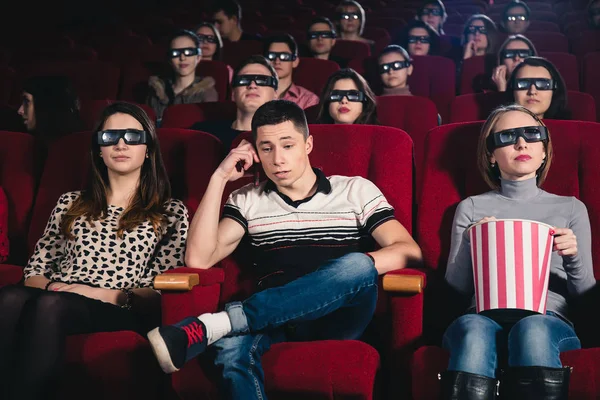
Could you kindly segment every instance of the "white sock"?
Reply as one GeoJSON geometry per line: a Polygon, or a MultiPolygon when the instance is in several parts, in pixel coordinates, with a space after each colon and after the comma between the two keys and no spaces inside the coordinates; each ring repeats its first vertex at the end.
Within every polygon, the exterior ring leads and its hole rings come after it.
{"type": "Polygon", "coordinates": [[[231,332],[232,329],[230,320],[228,314],[224,311],[217,313],[207,313],[201,315],[197,318],[205,324],[207,337],[207,345],[210,345],[220,339],[226,335],[231,332]]]}

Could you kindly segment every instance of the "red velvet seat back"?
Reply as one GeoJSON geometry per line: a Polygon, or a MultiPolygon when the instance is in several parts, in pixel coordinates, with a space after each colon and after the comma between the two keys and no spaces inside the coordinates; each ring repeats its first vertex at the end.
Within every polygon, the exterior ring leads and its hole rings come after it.
{"type": "MultiPolygon", "coordinates": [[[[417,234],[427,267],[434,269],[445,269],[450,245],[451,226],[456,206],[464,198],[490,190],[481,177],[476,165],[476,148],[482,122],[443,125],[429,132],[426,141],[426,166],[417,223],[417,234]]],[[[547,179],[542,187],[549,192],[560,195],[577,196],[588,206],[595,243],[600,239],[600,201],[596,184],[591,183],[597,167],[591,166],[595,157],[600,156],[598,145],[600,138],[600,124],[589,122],[547,120],[546,123],[550,131],[553,143],[554,157],[547,179]]],[[[600,256],[599,247],[595,246],[595,259],[600,256]]]]}
{"type": "Polygon", "coordinates": [[[251,56],[256,54],[263,55],[263,45],[261,41],[255,40],[244,40],[236,42],[224,41],[222,61],[231,66],[235,70],[240,63],[251,56]]]}
{"type": "MultiPolygon", "coordinates": [[[[86,130],[93,130],[98,122],[104,108],[116,101],[114,100],[81,100],[80,116],[83,122],[83,128],[86,130]]],[[[154,110],[149,106],[145,104],[135,104],[144,110],[152,121],[156,121],[156,116],[154,110]]]]}
{"type": "Polygon", "coordinates": [[[202,77],[212,77],[215,81],[215,90],[218,92],[218,101],[226,101],[229,97],[229,71],[225,63],[217,60],[213,61],[207,61],[201,61],[196,68],[196,75],[202,77]]]}
{"type": "Polygon", "coordinates": [[[597,106],[597,119],[600,120],[600,53],[598,51],[587,54],[584,59],[583,68],[583,90],[587,93],[593,96],[596,102],[599,106],[597,106]]]}
{"type": "Polygon", "coordinates": [[[0,184],[6,195],[8,203],[8,234],[10,242],[10,261],[14,264],[24,265],[27,258],[27,248],[26,244],[31,210],[33,206],[36,183],[34,163],[34,141],[31,135],[23,133],[0,131],[0,184]]]}
{"type": "Polygon", "coordinates": [[[332,48],[331,55],[339,58],[348,60],[355,59],[363,59],[369,57],[371,54],[370,45],[364,42],[347,40],[337,39],[334,47],[332,48]]]}
{"type": "MultiPolygon", "coordinates": [[[[408,230],[412,232],[412,140],[405,132],[395,128],[380,126],[356,125],[309,125],[310,132],[314,138],[314,148],[310,156],[311,166],[321,168],[326,175],[362,176],[372,181],[379,188],[394,207],[396,217],[408,230]]],[[[246,268],[248,257],[239,251],[221,262],[225,270],[225,281],[221,290],[221,301],[224,303],[233,299],[245,299],[252,291],[254,281],[246,268]],[[242,260],[247,262],[238,264],[234,260],[242,260]]],[[[232,191],[250,182],[252,178],[248,177],[227,185],[225,197],[232,191]]],[[[245,133],[241,137],[249,139],[251,134],[245,133]]]]}
{"type": "Polygon", "coordinates": [[[580,91],[579,66],[576,57],[572,54],[561,52],[550,52],[546,51],[540,53],[540,56],[548,59],[557,69],[561,75],[568,90],[575,91],[580,91]]]}
{"type": "Polygon", "coordinates": [[[230,101],[224,102],[215,102],[188,104],[182,104],[172,105],[166,108],[161,124],[162,127],[181,128],[189,128],[197,122],[210,121],[222,121],[227,120],[231,121],[235,120],[237,109],[235,103],[230,101]]]}
{"type": "Polygon", "coordinates": [[[293,79],[294,83],[307,89],[320,96],[323,89],[324,88],[329,77],[331,75],[340,69],[337,63],[333,61],[306,57],[301,57],[299,65],[293,72],[293,79]]]}

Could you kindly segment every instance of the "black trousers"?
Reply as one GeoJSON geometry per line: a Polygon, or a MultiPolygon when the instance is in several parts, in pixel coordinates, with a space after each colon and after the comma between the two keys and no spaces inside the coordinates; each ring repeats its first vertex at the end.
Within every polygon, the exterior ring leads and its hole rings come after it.
{"type": "Polygon", "coordinates": [[[0,398],[10,400],[57,399],[57,388],[62,377],[64,362],[66,336],[77,334],[131,330],[145,335],[144,328],[134,313],[116,306],[73,293],[47,291],[40,289],[21,286],[7,286],[0,289],[0,398]]]}

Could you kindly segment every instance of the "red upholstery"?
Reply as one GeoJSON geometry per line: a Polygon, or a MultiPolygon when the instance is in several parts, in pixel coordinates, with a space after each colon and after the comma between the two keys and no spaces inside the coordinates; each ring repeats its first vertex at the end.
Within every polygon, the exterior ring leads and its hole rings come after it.
{"type": "Polygon", "coordinates": [[[441,116],[444,123],[449,120],[450,109],[450,105],[455,96],[455,65],[452,60],[438,56],[419,56],[414,58],[413,65],[413,72],[408,81],[411,91],[414,95],[426,97],[430,98],[436,105],[438,111],[441,116]]]}
{"type": "Polygon", "coordinates": [[[208,121],[235,120],[237,109],[235,103],[230,101],[224,102],[216,102],[189,104],[178,104],[167,107],[163,115],[161,126],[175,128],[189,128],[194,124],[198,122],[208,121]]]}
{"type": "Polygon", "coordinates": [[[78,93],[81,98],[98,99],[113,99],[117,98],[117,94],[120,75],[120,70],[111,64],[100,62],[70,61],[58,62],[42,62],[28,65],[19,71],[22,78],[38,75],[45,75],[58,74],[70,77],[78,93]]]}
{"type": "MultiPolygon", "coordinates": [[[[468,94],[456,97],[452,103],[451,110],[451,122],[463,122],[485,120],[491,111],[498,106],[509,102],[508,98],[506,93],[498,92],[490,92],[486,93],[468,94]]],[[[568,91],[568,104],[571,111],[573,120],[596,121],[596,109],[594,99],[586,93],[572,91],[568,91]]]]}
{"type": "Polygon", "coordinates": [[[527,34],[530,32],[560,32],[560,27],[554,22],[538,20],[531,20],[530,23],[527,34]]]}
{"type": "MultiPolygon", "coordinates": [[[[86,130],[93,130],[98,122],[102,112],[108,105],[112,104],[116,100],[84,100],[81,101],[80,116],[83,122],[83,128],[86,130]]],[[[156,121],[156,116],[154,110],[149,106],[145,104],[136,104],[146,112],[152,121],[156,121]]]]}
{"type": "Polygon", "coordinates": [[[156,74],[159,70],[152,71],[145,65],[136,62],[123,66],[122,81],[118,99],[122,100],[131,101],[142,104],[145,103],[148,93],[148,81],[151,75],[156,74]]]}
{"type": "MultiPolygon", "coordinates": [[[[449,251],[451,226],[456,204],[465,198],[488,190],[476,168],[476,145],[482,122],[444,125],[431,131],[427,138],[426,169],[417,227],[419,242],[423,251],[426,267],[432,270],[438,270],[441,279],[449,251]]],[[[555,194],[579,197],[587,206],[590,217],[593,244],[592,249],[594,259],[600,258],[600,198],[595,180],[599,170],[597,160],[600,155],[600,124],[587,122],[547,120],[546,124],[551,132],[555,153],[554,159],[543,189],[555,194]]],[[[415,399],[435,399],[440,388],[436,375],[447,367],[447,353],[441,349],[433,347],[423,347],[415,353],[412,360],[413,394],[415,399]]],[[[595,384],[600,368],[599,349],[587,349],[562,354],[564,364],[574,367],[574,374],[571,383],[571,396],[576,394],[581,398],[597,398],[600,394],[600,387],[595,384]]],[[[594,264],[595,276],[600,277],[600,264],[594,264]]],[[[578,326],[578,331],[585,330],[586,326],[578,326]]]]}
{"type": "Polygon", "coordinates": [[[340,69],[336,62],[328,60],[323,60],[310,57],[301,57],[298,67],[293,72],[293,79],[294,83],[307,89],[319,96],[324,88],[329,76],[340,69]]]}
{"type": "Polygon", "coordinates": [[[223,49],[223,61],[228,65],[235,69],[241,62],[255,54],[263,54],[263,47],[262,42],[254,40],[242,40],[244,41],[233,42],[225,41],[223,49]]]}
{"type": "Polygon", "coordinates": [[[416,194],[418,195],[422,178],[423,165],[425,149],[425,138],[428,131],[438,125],[438,117],[437,110],[434,103],[427,98],[416,96],[379,96],[377,99],[377,111],[379,120],[384,125],[401,129],[410,134],[414,144],[414,151],[416,179],[416,194]]]}
{"type": "Polygon", "coordinates": [[[365,38],[375,41],[374,48],[374,54],[379,54],[386,46],[390,44],[391,40],[390,35],[387,30],[382,27],[371,25],[365,27],[363,34],[365,38]]]}
{"type": "Polygon", "coordinates": [[[560,52],[569,53],[569,45],[568,40],[564,34],[557,32],[547,32],[529,31],[525,34],[534,44],[538,52],[560,52]]]}
{"type": "Polygon", "coordinates": [[[219,97],[218,96],[219,101],[226,101],[229,97],[229,71],[226,64],[224,62],[215,60],[216,61],[203,61],[199,63],[196,69],[197,76],[205,77],[206,76],[213,77],[215,80],[215,89],[217,90],[219,97]]]}
{"type": "Polygon", "coordinates": [[[580,61],[583,61],[584,57],[587,53],[600,51],[600,31],[585,31],[579,35],[571,37],[571,43],[572,53],[575,54],[580,61]]]}
{"type": "Polygon", "coordinates": [[[563,78],[564,81],[568,90],[576,91],[580,91],[579,66],[577,62],[577,58],[572,54],[559,52],[541,52],[540,56],[546,58],[554,64],[563,78]]]}
{"type": "MultiPolygon", "coordinates": [[[[266,380],[266,388],[270,398],[277,399],[313,398],[332,399],[371,399],[374,379],[379,363],[377,352],[367,344],[351,341],[326,341],[328,342],[288,343],[275,345],[263,358],[266,380]]],[[[377,185],[395,208],[398,220],[410,231],[412,214],[412,181],[411,156],[412,142],[407,134],[394,128],[377,126],[353,125],[310,125],[310,130],[314,138],[315,145],[310,157],[313,166],[321,168],[328,175],[338,174],[367,177],[377,185]]],[[[399,366],[393,370],[406,373],[407,359],[415,345],[414,338],[421,329],[422,296],[387,296],[382,292],[379,299],[378,310],[372,326],[382,326],[378,333],[387,337],[389,333],[389,313],[393,312],[392,338],[383,339],[383,343],[392,343],[392,348],[386,351],[390,356],[390,365],[399,366]]],[[[218,371],[213,371],[209,358],[201,357],[196,361],[188,362],[181,371],[172,375],[173,388],[181,399],[217,398],[218,371]]],[[[172,323],[186,316],[216,310],[216,300],[214,291],[199,287],[188,293],[163,296],[163,323],[172,323]]],[[[236,253],[220,262],[225,274],[220,293],[219,306],[234,299],[245,299],[252,291],[252,278],[243,273],[245,267],[235,261],[243,260],[243,255],[236,253]]],[[[226,187],[227,193],[249,182],[245,178],[226,187]]],[[[247,133],[239,136],[238,140],[249,137],[247,133]]],[[[195,152],[191,145],[187,151],[195,152]]],[[[408,269],[402,273],[412,273],[408,269]]]]}
{"type": "Polygon", "coordinates": [[[339,58],[348,60],[357,59],[363,59],[369,57],[371,54],[370,45],[364,42],[337,39],[336,43],[331,52],[331,55],[339,58]]]}
{"type": "MultiPolygon", "coordinates": [[[[597,104],[600,104],[600,52],[592,52],[594,53],[589,53],[584,57],[583,70],[583,90],[587,93],[593,96],[597,104]]],[[[597,109],[597,117],[600,121],[600,105],[597,109]]]]}

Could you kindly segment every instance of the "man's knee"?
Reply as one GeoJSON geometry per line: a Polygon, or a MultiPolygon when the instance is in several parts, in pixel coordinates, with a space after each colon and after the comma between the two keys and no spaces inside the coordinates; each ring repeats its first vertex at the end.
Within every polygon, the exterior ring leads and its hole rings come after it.
{"type": "Polygon", "coordinates": [[[370,257],[363,253],[351,253],[337,259],[332,262],[332,266],[335,266],[336,276],[337,280],[347,281],[352,283],[362,281],[369,283],[376,283],[377,281],[378,273],[370,257]]]}

